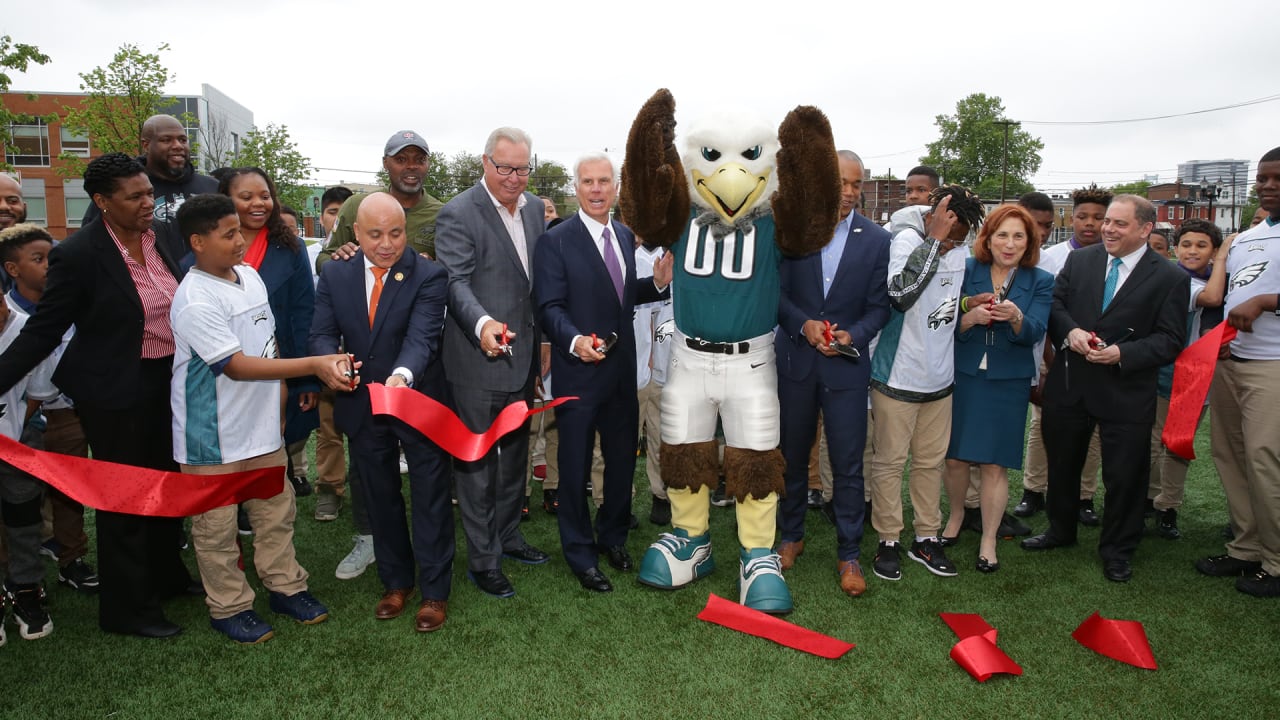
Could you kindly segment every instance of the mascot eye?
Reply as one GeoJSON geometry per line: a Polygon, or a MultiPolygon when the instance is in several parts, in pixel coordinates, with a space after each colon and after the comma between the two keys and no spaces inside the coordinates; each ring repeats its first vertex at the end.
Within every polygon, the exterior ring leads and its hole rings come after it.
{"type": "Polygon", "coordinates": [[[742,152],[741,155],[746,159],[752,161],[759,159],[762,153],[761,146],[757,145],[742,152]]]}
{"type": "Polygon", "coordinates": [[[712,162],[717,161],[721,156],[720,151],[707,147],[702,147],[701,153],[705,160],[712,162]]]}

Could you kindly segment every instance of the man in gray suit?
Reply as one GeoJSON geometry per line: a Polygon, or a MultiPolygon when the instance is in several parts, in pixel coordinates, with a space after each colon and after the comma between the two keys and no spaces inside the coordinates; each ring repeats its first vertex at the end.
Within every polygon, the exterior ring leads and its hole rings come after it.
{"type": "MultiPolygon", "coordinates": [[[[484,176],[480,183],[449,201],[439,212],[436,229],[436,255],[449,274],[448,312],[442,358],[456,413],[473,432],[487,430],[502,409],[515,401],[531,401],[539,366],[539,329],[536,323],[531,263],[537,238],[545,232],[544,205],[536,195],[526,192],[531,166],[531,142],[526,132],[505,126],[490,133],[482,158],[484,176]]],[[[548,555],[526,543],[519,529],[526,471],[528,428],[507,434],[478,462],[455,462],[456,491],[468,548],[468,576],[482,591],[497,597],[511,597],[516,592],[499,567],[503,556],[527,564],[547,563],[548,555]]]]}

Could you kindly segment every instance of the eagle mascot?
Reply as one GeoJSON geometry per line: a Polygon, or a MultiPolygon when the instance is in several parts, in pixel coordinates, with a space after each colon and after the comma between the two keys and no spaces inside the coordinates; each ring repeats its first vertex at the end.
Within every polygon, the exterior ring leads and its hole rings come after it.
{"type": "Polygon", "coordinates": [[[663,534],[647,550],[640,564],[639,582],[660,589],[680,588],[714,571],[709,525],[710,496],[718,481],[721,466],[715,436],[718,419],[725,436],[723,467],[727,494],[735,499],[739,549],[739,601],[747,607],[776,615],[792,611],[792,600],[773,547],[779,494],[784,490],[784,463],[779,447],[779,406],[773,333],[779,306],[779,265],[783,255],[803,255],[820,250],[831,239],[838,219],[840,188],[838,163],[829,123],[818,109],[803,105],[792,110],[778,129],[740,113],[718,115],[695,124],[683,139],[683,159],[675,144],[675,102],[669,91],[661,89],[644,104],[630,129],[620,197],[623,218],[645,243],[669,248],[674,260],[672,289],[675,329],[668,379],[661,396],[662,467],[672,511],[673,532],[663,534]]]}

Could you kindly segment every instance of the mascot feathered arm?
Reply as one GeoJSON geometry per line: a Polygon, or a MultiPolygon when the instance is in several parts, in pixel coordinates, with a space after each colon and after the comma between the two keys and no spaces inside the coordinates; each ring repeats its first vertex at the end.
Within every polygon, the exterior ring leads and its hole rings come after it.
{"type": "Polygon", "coordinates": [[[642,107],[631,127],[626,148],[626,161],[623,167],[620,204],[624,222],[649,246],[671,247],[679,238],[689,219],[690,203],[684,170],[674,143],[675,132],[674,99],[668,89],[659,89],[642,107]]]}
{"type": "Polygon", "coordinates": [[[839,217],[841,183],[837,156],[828,119],[820,110],[811,106],[799,106],[788,114],[779,128],[779,146],[776,163],[778,189],[771,201],[776,227],[776,241],[783,254],[797,256],[818,251],[831,240],[839,217]]]}

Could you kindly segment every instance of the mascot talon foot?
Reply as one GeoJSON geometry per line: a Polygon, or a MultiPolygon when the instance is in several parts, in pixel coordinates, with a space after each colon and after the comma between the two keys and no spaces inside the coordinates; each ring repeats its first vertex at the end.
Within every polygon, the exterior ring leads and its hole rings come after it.
{"type": "Polygon", "coordinates": [[[663,533],[647,550],[641,561],[638,577],[639,583],[660,589],[676,589],[687,585],[710,573],[715,569],[709,532],[690,538],[685,531],[677,528],[671,533],[663,533]]]}
{"type": "Polygon", "coordinates": [[[740,602],[743,606],[769,614],[780,615],[790,613],[793,609],[792,597],[782,575],[779,556],[769,548],[757,548],[749,550],[744,548],[740,550],[740,602]]]}

